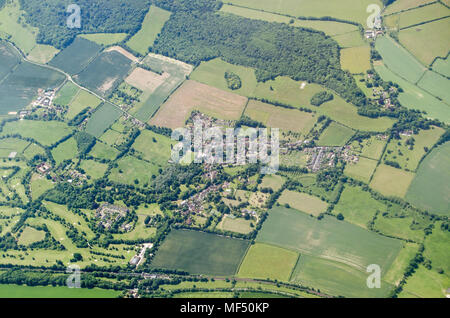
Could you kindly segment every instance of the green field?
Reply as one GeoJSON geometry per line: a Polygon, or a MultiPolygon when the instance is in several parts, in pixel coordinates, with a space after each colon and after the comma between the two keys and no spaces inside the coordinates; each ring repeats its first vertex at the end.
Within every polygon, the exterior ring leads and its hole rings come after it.
{"type": "Polygon", "coordinates": [[[0,115],[4,115],[12,111],[18,111],[28,106],[37,95],[39,89],[54,89],[61,85],[65,79],[64,75],[51,69],[33,64],[29,62],[21,62],[14,70],[11,74],[0,83],[0,115]]]}
{"type": "Polygon", "coordinates": [[[425,67],[418,62],[410,53],[403,48],[390,37],[379,37],[376,42],[376,48],[382,57],[385,64],[391,71],[412,83],[417,83],[425,71],[425,67]]]}
{"type": "Polygon", "coordinates": [[[156,232],[156,228],[154,227],[147,227],[144,222],[146,217],[141,215],[139,215],[135,226],[133,229],[126,233],[120,234],[115,234],[112,236],[116,239],[121,240],[148,240],[154,236],[156,232]]]}
{"type": "Polygon", "coordinates": [[[118,43],[122,41],[128,36],[127,33],[95,33],[91,34],[83,34],[78,36],[80,37],[104,46],[109,46],[118,43]]]}
{"type": "Polygon", "coordinates": [[[410,10],[387,17],[391,25],[394,20],[395,24],[391,26],[396,27],[400,29],[404,29],[425,22],[446,17],[450,15],[450,10],[446,8],[442,4],[438,3],[434,3],[423,7],[410,10]]]}
{"type": "Polygon", "coordinates": [[[377,168],[375,173],[370,184],[371,188],[377,191],[386,196],[394,196],[404,198],[412,181],[414,178],[415,174],[411,172],[404,171],[393,167],[382,164],[380,164],[377,168]]]}
{"type": "Polygon", "coordinates": [[[441,222],[437,222],[433,230],[431,235],[427,236],[424,244],[425,248],[424,256],[432,261],[433,270],[442,269],[447,277],[450,277],[450,265],[448,252],[448,246],[450,243],[450,232],[445,230],[441,230],[441,222]]]}
{"type": "Polygon", "coordinates": [[[331,21],[311,20],[304,20],[294,19],[294,23],[291,23],[291,18],[280,14],[276,14],[262,11],[256,9],[252,9],[230,5],[228,4],[224,4],[220,11],[225,13],[229,13],[252,19],[289,24],[292,26],[299,27],[309,28],[323,32],[330,36],[352,32],[357,30],[356,26],[350,24],[331,21]]]}
{"type": "Polygon", "coordinates": [[[149,183],[152,175],[158,175],[158,168],[157,166],[138,159],[134,157],[130,156],[126,156],[117,161],[118,167],[111,169],[110,180],[115,182],[127,184],[134,184],[136,179],[141,184],[149,183]]]}
{"type": "Polygon", "coordinates": [[[199,82],[210,85],[223,90],[239,94],[245,96],[252,96],[257,85],[257,83],[254,69],[228,63],[219,58],[217,58],[209,61],[203,62],[194,70],[190,76],[190,78],[199,82]],[[225,77],[225,71],[236,73],[241,80],[242,84],[241,88],[232,91],[228,86],[225,77]]]}
{"type": "Polygon", "coordinates": [[[448,77],[450,77],[450,60],[448,57],[445,59],[441,58],[437,58],[433,64],[433,70],[436,72],[448,77]]]}
{"type": "Polygon", "coordinates": [[[284,190],[279,199],[278,202],[283,205],[285,204],[289,204],[289,206],[295,209],[306,213],[311,214],[316,216],[326,211],[328,204],[318,198],[305,193],[302,193],[289,190],[284,190]]]}
{"type": "Polygon", "coordinates": [[[0,298],[116,298],[120,295],[119,291],[101,289],[97,288],[92,289],[76,288],[45,286],[28,286],[22,285],[0,284],[0,298]]]}
{"type": "Polygon", "coordinates": [[[286,14],[293,16],[314,17],[319,17],[330,16],[337,18],[358,22],[365,25],[368,15],[365,10],[369,4],[376,4],[382,7],[380,1],[364,0],[359,1],[347,0],[333,1],[335,0],[324,0],[320,1],[312,0],[306,0],[299,3],[298,0],[262,0],[258,1],[250,0],[230,0],[229,3],[246,7],[260,9],[265,11],[286,14]]]}
{"type": "Polygon", "coordinates": [[[387,297],[393,286],[383,281],[381,283],[381,289],[368,289],[366,282],[368,275],[365,271],[360,271],[350,266],[329,260],[304,254],[301,254],[296,267],[292,275],[292,281],[302,285],[317,288],[324,292],[328,293],[335,296],[341,296],[357,298],[368,298],[387,297]]]}
{"type": "Polygon", "coordinates": [[[355,132],[350,128],[341,125],[334,122],[332,122],[325,130],[320,137],[318,143],[316,143],[320,146],[344,146],[348,142],[355,132]]]}
{"type": "Polygon", "coordinates": [[[6,123],[1,134],[2,136],[10,134],[17,134],[23,137],[28,138],[32,138],[38,142],[45,146],[49,146],[55,143],[71,133],[72,129],[64,123],[55,121],[42,121],[23,120],[19,121],[10,122],[6,123]]]}
{"type": "Polygon", "coordinates": [[[356,47],[348,48],[341,50],[341,65],[343,70],[347,70],[353,74],[365,73],[369,69],[371,69],[370,58],[370,46],[363,46],[361,47],[356,47]]]}
{"type": "Polygon", "coordinates": [[[403,88],[404,92],[399,94],[399,102],[405,107],[412,109],[418,109],[427,113],[424,117],[438,119],[443,122],[450,123],[450,109],[448,105],[442,102],[430,94],[400,77],[395,74],[383,65],[375,66],[376,72],[380,75],[383,80],[395,82],[403,88]]]}
{"type": "Polygon", "coordinates": [[[105,103],[97,109],[89,120],[86,126],[86,132],[98,138],[116,121],[119,119],[122,114],[123,114],[121,110],[109,103],[105,103]]]}
{"type": "Polygon", "coordinates": [[[374,228],[383,234],[401,238],[406,239],[412,240],[416,242],[420,242],[423,240],[424,234],[422,230],[415,230],[411,229],[414,219],[410,217],[394,218],[386,217],[379,215],[375,221],[374,228]]]}
{"type": "Polygon", "coordinates": [[[402,30],[399,33],[399,39],[402,45],[406,47],[414,56],[425,65],[430,65],[436,57],[446,57],[450,47],[450,18],[444,19],[428,23],[415,27],[402,30]]]}
{"type": "Polygon", "coordinates": [[[337,35],[334,35],[332,38],[338,43],[341,48],[348,48],[359,47],[367,45],[367,42],[364,41],[359,31],[355,31],[351,32],[337,35]]]}
{"type": "Polygon", "coordinates": [[[254,229],[249,225],[254,222],[250,221],[252,220],[247,220],[243,218],[233,218],[225,216],[224,216],[219,224],[217,225],[217,229],[219,229],[225,231],[230,231],[238,233],[246,234],[251,232],[254,229]]]}
{"type": "Polygon", "coordinates": [[[18,244],[26,246],[36,242],[42,241],[45,237],[45,232],[37,230],[31,227],[27,226],[23,230],[18,240],[18,244]]]}
{"type": "Polygon", "coordinates": [[[399,254],[391,266],[389,270],[384,276],[383,280],[387,281],[389,283],[394,284],[398,284],[406,270],[407,267],[418,251],[418,245],[413,243],[405,243],[399,254]]]}
{"type": "Polygon", "coordinates": [[[79,92],[79,88],[73,83],[69,81],[67,81],[61,89],[59,89],[57,93],[53,102],[56,105],[64,106],[68,106],[73,99],[77,94],[79,92]]]}
{"type": "Polygon", "coordinates": [[[427,269],[420,264],[418,268],[412,276],[408,278],[407,283],[403,287],[403,291],[399,294],[399,298],[444,298],[446,294],[446,291],[450,283],[450,279],[444,275],[441,275],[436,272],[432,270],[427,269]]]}
{"type": "Polygon", "coordinates": [[[362,157],[359,157],[358,163],[347,162],[344,172],[347,176],[366,183],[369,183],[374,171],[377,166],[378,162],[374,160],[362,157]]]}
{"type": "Polygon", "coordinates": [[[21,139],[15,138],[7,138],[3,139],[0,139],[0,157],[7,158],[11,153],[12,152],[17,152],[16,156],[22,154],[24,150],[28,147],[30,143],[21,139]]]}
{"type": "Polygon", "coordinates": [[[316,121],[316,119],[314,115],[310,113],[304,112],[294,109],[288,109],[271,105],[260,101],[250,100],[247,105],[244,114],[252,119],[262,123],[267,127],[278,128],[286,132],[288,131],[299,132],[305,135],[312,129],[316,121]]]}
{"type": "Polygon", "coordinates": [[[381,155],[383,154],[384,148],[386,144],[386,140],[383,139],[373,135],[370,139],[365,139],[361,142],[357,141],[353,141],[350,145],[352,150],[364,157],[376,160],[380,159],[381,155]]]}
{"type": "Polygon", "coordinates": [[[113,160],[116,158],[119,153],[119,151],[112,147],[100,142],[97,142],[89,154],[96,158],[101,159],[109,160],[113,160]]]}
{"type": "Polygon", "coordinates": [[[94,179],[98,179],[102,177],[105,173],[108,167],[106,164],[103,164],[93,160],[83,160],[80,164],[80,168],[84,170],[88,176],[90,176],[94,179]]]}
{"type": "Polygon", "coordinates": [[[338,221],[335,217],[327,216],[320,220],[295,210],[278,207],[271,210],[267,219],[257,237],[257,242],[267,243],[294,250],[315,256],[322,257],[352,266],[364,270],[370,264],[379,264],[384,274],[397,256],[401,246],[400,241],[384,237],[368,231],[344,221],[338,221]]]}
{"type": "Polygon", "coordinates": [[[1,65],[0,66],[0,80],[3,80],[4,77],[7,76],[20,61],[20,56],[19,54],[8,42],[0,41],[0,54],[2,61],[1,65]]]}
{"type": "Polygon", "coordinates": [[[30,61],[36,62],[38,63],[45,64],[49,62],[49,61],[60,51],[52,46],[48,45],[37,44],[31,51],[27,57],[30,61]]]}
{"type": "Polygon", "coordinates": [[[449,210],[450,198],[448,195],[450,188],[448,181],[450,178],[450,164],[448,159],[450,156],[450,143],[448,142],[433,150],[423,161],[420,165],[417,171],[417,174],[408,190],[406,197],[407,200],[417,206],[428,211],[445,215],[449,215],[449,210]]]}
{"type": "Polygon", "coordinates": [[[165,136],[157,134],[149,130],[143,130],[133,145],[133,149],[137,150],[137,157],[142,156],[143,159],[149,161],[154,164],[161,166],[165,166],[170,158],[171,154],[171,147],[175,142],[169,138],[165,136]]]}
{"type": "Polygon", "coordinates": [[[24,22],[22,17],[19,23],[19,17],[21,17],[23,13],[20,9],[19,1],[15,0],[5,5],[0,11],[0,33],[3,32],[11,36],[11,40],[27,55],[36,45],[36,36],[38,31],[37,28],[33,28],[24,22]]]}
{"type": "Polygon", "coordinates": [[[100,105],[101,101],[100,99],[88,92],[84,90],[80,90],[78,93],[70,103],[66,114],[65,117],[70,120],[72,119],[83,110],[88,107],[92,109],[94,109],[100,105]]]}
{"type": "Polygon", "coordinates": [[[202,232],[183,230],[172,230],[160,246],[151,264],[153,268],[162,268],[183,270],[195,274],[206,274],[224,276],[235,275],[241,261],[244,256],[249,245],[248,241],[230,238],[202,232]]]}
{"type": "Polygon", "coordinates": [[[73,43],[58,54],[51,60],[49,64],[58,68],[69,74],[74,75],[79,73],[86,68],[91,61],[98,55],[102,48],[101,46],[91,41],[81,38],[77,37],[73,42],[73,43]]]}
{"type": "Polygon", "coordinates": [[[336,214],[341,213],[344,217],[346,221],[367,229],[367,224],[371,221],[377,210],[382,211],[385,209],[385,205],[371,197],[369,192],[364,191],[359,187],[346,186],[342,193],[339,201],[336,205],[333,212],[336,214]]]}
{"type": "Polygon", "coordinates": [[[244,278],[269,279],[283,281],[289,281],[292,271],[296,264],[299,255],[296,252],[267,244],[257,243],[250,246],[250,247],[239,269],[237,276],[244,278]]]}
{"type": "Polygon", "coordinates": [[[37,198],[48,190],[54,187],[54,185],[51,181],[46,179],[47,178],[38,175],[34,175],[31,179],[30,186],[31,192],[31,196],[33,200],[36,200],[37,198]]]}
{"type": "Polygon", "coordinates": [[[410,9],[426,4],[431,3],[437,1],[435,0],[397,0],[392,3],[385,9],[384,14],[391,14],[402,11],[410,9]]]}
{"type": "Polygon", "coordinates": [[[171,12],[167,11],[156,6],[152,5],[149,10],[142,24],[141,28],[126,44],[132,49],[142,55],[145,55],[153,44],[167,20],[170,18],[171,12]]]}
{"type": "Polygon", "coordinates": [[[55,160],[57,166],[65,160],[68,160],[76,157],[78,153],[78,149],[76,140],[73,137],[58,145],[57,147],[52,150],[52,155],[55,160]]]}
{"type": "Polygon", "coordinates": [[[386,149],[386,151],[383,157],[385,161],[394,161],[398,163],[403,170],[415,171],[420,161],[426,153],[425,148],[431,149],[445,131],[441,127],[431,126],[431,129],[418,131],[420,132],[416,135],[408,136],[402,135],[400,140],[393,138],[389,143],[386,149]],[[412,149],[406,143],[410,138],[414,138],[414,145],[412,149]]]}
{"type": "Polygon", "coordinates": [[[259,83],[254,93],[255,97],[267,99],[269,101],[276,101],[296,107],[305,107],[317,112],[320,115],[325,115],[338,122],[354,129],[365,131],[385,131],[393,125],[394,121],[386,117],[374,119],[358,115],[356,107],[346,102],[339,96],[333,93],[334,99],[321,105],[320,107],[313,106],[310,102],[311,98],[317,93],[326,89],[319,85],[315,84],[309,84],[299,81],[295,81],[287,77],[277,77],[274,81],[270,80],[263,83],[259,83]]]}
{"type": "Polygon", "coordinates": [[[427,71],[417,85],[426,91],[442,100],[450,106],[450,80],[443,76],[432,71],[427,71]]]}
{"type": "Polygon", "coordinates": [[[259,187],[260,189],[265,188],[270,188],[274,191],[277,191],[281,188],[284,183],[284,178],[278,175],[271,174],[271,175],[265,175],[259,187]]]}
{"type": "Polygon", "coordinates": [[[88,88],[102,96],[108,96],[122,81],[131,69],[131,60],[116,51],[112,51],[108,52],[105,52],[96,57],[76,78],[83,86],[88,88]]]}

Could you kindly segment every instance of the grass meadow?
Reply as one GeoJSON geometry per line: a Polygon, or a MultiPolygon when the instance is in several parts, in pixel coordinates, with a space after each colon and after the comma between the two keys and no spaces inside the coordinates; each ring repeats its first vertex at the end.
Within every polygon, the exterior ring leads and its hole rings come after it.
{"type": "Polygon", "coordinates": [[[393,196],[397,197],[404,198],[406,194],[411,183],[415,176],[415,173],[409,172],[386,165],[380,164],[377,168],[375,173],[370,183],[370,187],[379,192],[383,195],[388,196],[393,196]]]}

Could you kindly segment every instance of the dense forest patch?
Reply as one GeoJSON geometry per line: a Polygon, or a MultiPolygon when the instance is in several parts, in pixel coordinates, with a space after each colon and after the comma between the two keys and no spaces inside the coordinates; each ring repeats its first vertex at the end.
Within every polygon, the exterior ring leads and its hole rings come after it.
{"type": "Polygon", "coordinates": [[[149,8],[149,0],[143,0],[126,1],[118,0],[79,0],[75,3],[80,6],[81,12],[81,28],[69,29],[66,24],[67,17],[71,15],[66,13],[67,7],[74,1],[68,0],[20,0],[21,9],[26,10],[26,20],[33,26],[39,28],[39,33],[37,37],[37,43],[49,44],[61,49],[65,47],[71,43],[77,34],[86,33],[125,33],[134,34],[140,29],[143,19],[149,8]]]}

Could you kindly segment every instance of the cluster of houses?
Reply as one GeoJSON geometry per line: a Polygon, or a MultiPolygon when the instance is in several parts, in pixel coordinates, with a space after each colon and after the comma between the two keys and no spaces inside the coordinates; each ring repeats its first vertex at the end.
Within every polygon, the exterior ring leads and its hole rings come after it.
{"type": "Polygon", "coordinates": [[[144,257],[147,249],[151,249],[153,246],[153,244],[151,243],[143,243],[141,247],[139,253],[134,256],[133,257],[130,261],[130,265],[137,267],[142,264],[145,259],[144,257]]]}
{"type": "Polygon", "coordinates": [[[50,108],[53,104],[53,100],[55,96],[55,90],[41,90],[41,88],[38,92],[38,96],[36,100],[33,104],[33,106],[38,107],[50,108]]]}
{"type": "Polygon", "coordinates": [[[109,204],[102,204],[96,211],[95,217],[99,219],[99,221],[98,225],[101,226],[106,229],[110,229],[114,223],[118,222],[121,218],[125,217],[129,211],[128,208],[124,207],[117,206],[109,204]]]}

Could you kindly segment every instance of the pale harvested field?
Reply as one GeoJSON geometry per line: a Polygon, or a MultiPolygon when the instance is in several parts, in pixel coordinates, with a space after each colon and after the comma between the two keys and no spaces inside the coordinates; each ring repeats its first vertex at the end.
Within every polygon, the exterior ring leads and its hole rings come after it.
{"type": "Polygon", "coordinates": [[[157,87],[158,87],[171,75],[167,73],[163,73],[162,75],[137,67],[125,80],[127,83],[141,90],[146,92],[153,93],[157,87]]]}
{"type": "Polygon", "coordinates": [[[119,46],[114,46],[105,50],[105,52],[116,51],[120,53],[134,62],[139,63],[139,58],[138,58],[126,50],[119,46]]]}
{"type": "Polygon", "coordinates": [[[186,121],[193,110],[197,110],[216,118],[228,120],[239,120],[247,101],[247,98],[203,84],[190,80],[188,80],[169,98],[167,102],[163,104],[156,114],[149,122],[152,126],[153,125],[175,129],[184,126],[186,121]]]}

